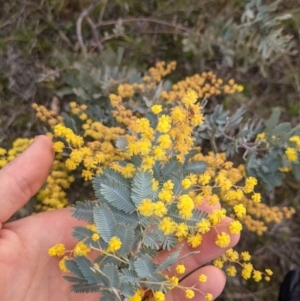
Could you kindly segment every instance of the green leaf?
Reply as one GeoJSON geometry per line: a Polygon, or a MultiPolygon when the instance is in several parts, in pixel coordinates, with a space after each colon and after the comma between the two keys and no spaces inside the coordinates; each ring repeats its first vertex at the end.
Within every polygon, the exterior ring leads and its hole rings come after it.
{"type": "Polygon", "coordinates": [[[88,282],[84,279],[82,279],[75,277],[71,276],[63,275],[63,278],[67,280],[68,282],[73,283],[86,283],[88,282]]]}
{"type": "Polygon", "coordinates": [[[144,283],[145,287],[149,288],[155,291],[157,291],[159,290],[163,292],[167,292],[168,288],[172,285],[165,276],[159,273],[155,273],[151,275],[150,275],[147,282],[144,283]]]}
{"type": "Polygon", "coordinates": [[[120,287],[120,291],[122,295],[126,296],[124,297],[129,297],[134,295],[137,288],[138,287],[135,287],[132,283],[128,283],[122,282],[120,287]]]}
{"type": "Polygon", "coordinates": [[[139,171],[134,175],[132,184],[131,197],[132,201],[136,204],[134,205],[138,206],[143,198],[152,198],[152,175],[148,172],[139,171]]]}
{"type": "Polygon", "coordinates": [[[65,126],[71,129],[72,129],[75,134],[78,134],[78,131],[75,120],[66,113],[64,112],[62,112],[61,115],[63,118],[65,126]]]}
{"type": "Polygon", "coordinates": [[[156,257],[158,255],[158,251],[152,248],[147,247],[143,245],[139,252],[141,254],[147,254],[152,258],[156,257]]]}
{"type": "Polygon", "coordinates": [[[270,134],[271,136],[275,136],[282,135],[290,131],[291,129],[291,124],[289,122],[285,122],[283,123],[282,123],[278,125],[273,129],[272,129],[270,134]]]}
{"type": "Polygon", "coordinates": [[[65,259],[65,265],[67,269],[81,279],[85,279],[84,275],[83,274],[77,265],[75,261],[76,260],[71,259],[67,259],[66,261],[65,259]]]}
{"type": "Polygon", "coordinates": [[[127,147],[127,144],[126,137],[123,136],[119,136],[116,140],[116,147],[121,150],[125,152],[127,147]]]}
{"type": "Polygon", "coordinates": [[[177,241],[177,239],[175,235],[173,234],[169,234],[171,235],[166,235],[164,238],[163,242],[162,243],[162,247],[165,251],[165,249],[169,250],[176,245],[177,241]]]}
{"type": "Polygon", "coordinates": [[[100,300],[103,301],[116,301],[120,299],[115,295],[116,294],[108,290],[104,289],[101,290],[101,295],[100,300]]]}
{"type": "Polygon", "coordinates": [[[182,192],[182,187],[183,173],[179,173],[181,174],[173,174],[170,179],[173,183],[174,185],[173,192],[175,196],[180,195],[178,194],[182,192]]]}
{"type": "Polygon", "coordinates": [[[85,283],[87,284],[81,283],[83,284],[74,284],[71,286],[71,290],[76,293],[89,293],[100,292],[101,288],[99,284],[93,284],[85,283]]]}
{"type": "Polygon", "coordinates": [[[195,161],[187,164],[184,168],[184,170],[185,174],[192,173],[197,174],[201,174],[205,172],[207,168],[207,163],[203,161],[195,161]]]}
{"type": "Polygon", "coordinates": [[[203,211],[200,210],[196,208],[193,209],[192,213],[192,217],[187,220],[182,218],[180,215],[176,204],[171,204],[171,205],[168,209],[168,216],[172,218],[176,223],[185,223],[190,227],[195,227],[197,223],[201,221],[202,219],[203,218],[207,216],[207,214],[203,211]]]}
{"type": "Polygon", "coordinates": [[[198,154],[199,154],[199,150],[193,149],[191,150],[190,150],[188,154],[185,156],[184,166],[188,163],[191,158],[198,154]]]}
{"type": "Polygon", "coordinates": [[[97,243],[91,239],[91,238],[94,233],[92,230],[85,228],[87,227],[79,226],[75,226],[73,232],[72,231],[72,236],[78,240],[84,242],[84,244],[88,246],[91,245],[95,247],[97,246],[97,243]]]}
{"type": "Polygon", "coordinates": [[[178,249],[166,258],[163,262],[158,265],[157,270],[159,271],[163,271],[167,269],[176,262],[179,256],[182,249],[182,247],[181,247],[178,249]]]}
{"type": "Polygon", "coordinates": [[[279,121],[280,116],[281,112],[282,111],[278,108],[274,108],[270,117],[266,123],[266,127],[265,132],[268,134],[275,128],[279,121]]]}
{"type": "Polygon", "coordinates": [[[110,208],[110,209],[118,223],[123,223],[127,225],[129,225],[134,229],[136,228],[139,222],[139,220],[136,212],[131,213],[133,214],[128,214],[124,212],[113,207],[110,208]]]}
{"type": "Polygon", "coordinates": [[[116,171],[110,168],[106,168],[103,174],[104,177],[112,182],[114,182],[117,184],[123,185],[124,186],[128,189],[130,189],[130,185],[129,180],[124,177],[123,175],[116,171]]]}
{"type": "Polygon", "coordinates": [[[138,275],[140,278],[144,278],[148,277],[156,271],[156,266],[153,262],[151,257],[148,255],[142,255],[141,257],[137,259],[134,263],[135,270],[138,275]]]}
{"type": "Polygon", "coordinates": [[[135,286],[139,284],[138,283],[139,278],[137,274],[134,270],[124,269],[122,269],[120,275],[120,281],[123,283],[131,283],[135,286]]]}
{"type": "Polygon", "coordinates": [[[136,156],[132,156],[131,159],[132,162],[136,168],[139,168],[141,166],[142,162],[142,158],[140,156],[134,155],[136,156]]]}
{"type": "Polygon", "coordinates": [[[93,264],[92,263],[87,257],[83,256],[76,256],[74,259],[77,265],[84,277],[88,283],[98,283],[98,280],[96,274],[91,268],[93,268],[93,264]]]}
{"type": "Polygon", "coordinates": [[[96,205],[94,209],[94,219],[97,229],[98,232],[103,240],[107,243],[108,243],[110,239],[114,236],[116,231],[117,223],[114,217],[114,216],[110,210],[106,205],[96,205]]]}
{"type": "Polygon", "coordinates": [[[153,231],[145,231],[144,236],[143,234],[142,244],[147,247],[158,250],[161,243],[162,243],[161,236],[157,233],[159,232],[153,231]]]}
{"type": "Polygon", "coordinates": [[[93,209],[96,204],[95,202],[90,201],[87,201],[83,202],[76,202],[76,203],[71,210],[72,214],[72,216],[80,220],[83,220],[89,223],[93,223],[93,209]]]}
{"type": "Polygon", "coordinates": [[[120,224],[117,227],[116,232],[116,236],[119,237],[122,242],[121,248],[118,250],[118,254],[119,254],[124,257],[131,252],[134,240],[134,230],[131,228],[127,226],[120,224]]]}
{"type": "Polygon", "coordinates": [[[130,192],[125,186],[111,182],[107,184],[102,183],[100,191],[108,203],[114,207],[127,213],[132,213],[135,211],[135,207],[130,198],[130,192]]]}
{"type": "Polygon", "coordinates": [[[110,281],[111,287],[118,288],[119,288],[120,284],[120,282],[118,270],[117,266],[116,266],[112,264],[106,264],[103,268],[103,273],[107,276],[110,281]]]}
{"type": "Polygon", "coordinates": [[[108,256],[105,254],[100,254],[94,261],[95,264],[96,262],[99,266],[99,269],[102,270],[105,265],[108,264],[112,264],[116,266],[119,266],[121,263],[121,261],[120,261],[114,257],[108,256]]]}
{"type": "Polygon", "coordinates": [[[176,174],[181,173],[182,168],[182,164],[175,158],[172,157],[163,167],[161,171],[161,175],[164,181],[169,179],[173,173],[176,174]]]}
{"type": "Polygon", "coordinates": [[[299,182],[300,180],[300,164],[298,163],[299,164],[294,163],[293,165],[292,163],[292,172],[295,177],[299,182]]]}

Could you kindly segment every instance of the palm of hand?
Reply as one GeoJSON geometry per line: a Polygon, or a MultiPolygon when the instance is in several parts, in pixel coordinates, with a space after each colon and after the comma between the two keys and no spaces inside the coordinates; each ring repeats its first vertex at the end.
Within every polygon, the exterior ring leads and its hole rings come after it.
{"type": "MultiPolygon", "coordinates": [[[[13,222],[2,225],[0,232],[0,293],[2,301],[12,300],[17,301],[54,301],[58,300],[69,301],[90,301],[99,300],[99,294],[76,294],[71,292],[69,283],[62,278],[62,273],[58,267],[58,259],[48,257],[47,250],[56,243],[63,243],[71,250],[76,244],[70,234],[72,228],[79,222],[70,216],[69,209],[64,209],[35,215],[13,222]]],[[[51,167],[53,156],[51,141],[44,137],[39,137],[21,156],[0,171],[0,203],[1,209],[0,222],[6,222],[14,212],[24,205],[32,195],[34,195],[44,182],[51,167]]],[[[207,283],[201,284],[201,290],[213,293],[214,297],[220,294],[225,284],[225,278],[222,272],[213,266],[206,266],[196,273],[187,278],[182,284],[190,286],[197,282],[197,277],[200,273],[204,273],[209,277],[207,283]]],[[[215,233],[207,233],[200,248],[200,255],[187,258],[186,267],[191,270],[211,260],[220,255],[224,251],[214,245],[215,233]]],[[[167,301],[177,301],[185,299],[183,292],[175,290],[167,295],[167,301]]],[[[235,235],[232,239],[231,246],[237,243],[239,237],[235,235]]],[[[196,294],[196,300],[205,300],[201,294],[196,294]]],[[[201,208],[208,211],[210,208],[201,208]]],[[[188,247],[184,246],[185,250],[188,251],[188,247]]]]}

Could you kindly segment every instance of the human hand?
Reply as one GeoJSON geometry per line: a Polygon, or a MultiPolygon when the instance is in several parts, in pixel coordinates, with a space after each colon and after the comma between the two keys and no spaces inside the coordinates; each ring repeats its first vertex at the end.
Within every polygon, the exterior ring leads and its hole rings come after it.
{"type": "MultiPolygon", "coordinates": [[[[53,160],[52,142],[46,136],[39,136],[26,151],[0,171],[0,207],[0,293],[2,301],[55,301],[59,300],[68,301],[90,301],[99,300],[99,294],[76,294],[70,291],[70,284],[62,278],[62,273],[58,267],[58,258],[49,258],[47,250],[57,243],[64,243],[67,249],[73,249],[76,243],[70,234],[73,227],[78,224],[78,220],[72,218],[69,209],[51,211],[34,215],[12,222],[6,223],[11,216],[20,208],[38,191],[45,181],[50,170],[53,160]]],[[[181,284],[185,286],[190,286],[196,283],[197,287],[203,291],[212,293],[215,298],[221,293],[225,284],[225,274],[214,266],[205,266],[184,280],[181,284]],[[207,283],[199,283],[197,278],[200,273],[206,274],[208,279],[207,283]]],[[[188,257],[185,261],[187,272],[212,260],[225,251],[215,245],[216,232],[212,230],[203,236],[203,242],[198,249],[201,253],[192,257],[188,257]]],[[[174,301],[185,300],[184,294],[180,291],[174,290],[167,294],[167,300],[174,301]]],[[[228,248],[234,246],[239,239],[239,235],[231,235],[231,243],[228,248]]],[[[227,224],[219,225],[219,230],[229,233],[227,224]]],[[[196,293],[195,300],[204,300],[203,295],[196,293]]],[[[201,209],[208,211],[212,210],[207,205],[203,205],[201,209]]],[[[185,245],[184,249],[188,251],[189,247],[185,245]]]]}

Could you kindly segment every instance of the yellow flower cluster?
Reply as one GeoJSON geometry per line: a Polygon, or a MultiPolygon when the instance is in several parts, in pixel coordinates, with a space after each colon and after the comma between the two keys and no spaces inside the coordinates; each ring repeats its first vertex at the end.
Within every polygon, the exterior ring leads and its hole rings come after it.
{"type": "Polygon", "coordinates": [[[241,270],[241,274],[244,279],[250,279],[251,277],[257,282],[261,281],[264,276],[265,281],[270,281],[270,276],[273,274],[271,270],[267,269],[263,272],[254,269],[252,264],[250,263],[251,257],[249,253],[245,251],[239,254],[236,250],[229,249],[218,258],[213,261],[214,265],[219,268],[223,268],[224,264],[227,264],[226,273],[228,276],[232,277],[236,276],[237,272],[235,265],[239,266],[241,270]]]}
{"type": "Polygon", "coordinates": [[[295,135],[289,138],[289,145],[286,149],[285,151],[285,155],[288,161],[292,162],[297,162],[299,157],[300,147],[300,136],[295,135]]]}
{"type": "MultiPolygon", "coordinates": [[[[137,214],[157,220],[158,227],[165,235],[174,234],[179,241],[185,240],[190,247],[195,248],[201,245],[204,235],[214,228],[217,232],[215,245],[228,249],[231,237],[225,232],[218,232],[217,227],[225,218],[227,213],[234,218],[227,230],[234,235],[240,233],[243,227],[241,222],[251,231],[261,234],[267,229],[266,224],[273,221],[278,222],[284,217],[289,218],[295,211],[290,208],[269,207],[261,202],[261,195],[254,190],[258,180],[253,177],[246,177],[244,167],[235,168],[232,162],[226,161],[225,154],[217,154],[209,153],[203,156],[199,147],[195,147],[194,128],[204,122],[199,100],[223,93],[228,94],[242,91],[243,87],[235,83],[232,79],[225,83],[212,72],[205,72],[189,77],[173,85],[170,91],[163,91],[155,104],[151,106],[153,120],[141,117],[139,113],[129,109],[139,91],[148,97],[157,88],[157,84],[177,66],[174,62],[167,64],[159,61],[154,68],[150,68],[142,83],[130,85],[124,82],[115,89],[116,93],[109,96],[112,107],[112,114],[118,123],[128,126],[129,132],[120,127],[108,127],[89,116],[86,105],[80,105],[74,102],[70,103],[70,112],[79,119],[78,134],[65,126],[62,117],[42,106],[34,105],[37,117],[51,126],[53,134],[47,133],[55,140],[54,147],[56,155],[52,171],[47,180],[47,185],[38,193],[38,199],[42,202],[35,207],[40,211],[68,206],[68,200],[66,192],[75,178],[73,174],[76,170],[80,170],[82,179],[90,181],[95,174],[101,173],[103,167],[108,165],[122,174],[125,178],[132,178],[137,169],[132,163],[118,164],[122,160],[127,160],[134,156],[140,156],[142,170],[152,172],[156,161],[164,163],[174,156],[183,163],[186,155],[192,150],[197,150],[198,154],[191,159],[195,161],[203,161],[207,163],[207,170],[200,175],[191,173],[185,176],[181,183],[182,190],[174,192],[174,184],[170,179],[164,183],[152,180],[152,190],[159,196],[157,201],[147,198],[143,199],[137,208],[137,214]],[[175,206],[182,219],[190,219],[196,205],[206,202],[210,205],[217,205],[221,199],[225,208],[213,211],[197,223],[196,227],[192,228],[185,223],[176,222],[166,214],[171,206],[175,206]],[[124,151],[116,148],[116,141],[121,135],[124,151]],[[165,100],[169,106],[162,105],[165,100]]],[[[220,268],[226,265],[226,273],[230,276],[234,276],[238,273],[234,264],[238,265],[244,278],[259,281],[263,278],[269,280],[272,272],[268,269],[264,272],[255,270],[250,262],[251,256],[246,251],[239,254],[231,248],[213,263],[220,268]]],[[[25,139],[16,141],[10,152],[0,148],[0,168],[25,149],[32,141],[25,139]]],[[[300,136],[292,136],[287,144],[284,155],[289,162],[295,163],[299,158],[300,136]]],[[[71,252],[71,256],[86,256],[92,249],[81,240],[71,252]]],[[[112,237],[106,250],[112,257],[123,246],[119,237],[112,237]]],[[[179,280],[178,275],[185,273],[185,265],[179,264],[175,269],[177,274],[168,278],[173,287],[178,287],[179,280]]],[[[59,244],[49,249],[49,255],[63,257],[66,252],[64,245],[59,244]]],[[[94,224],[86,227],[93,232],[91,239],[95,242],[99,241],[100,236],[94,224]]],[[[145,292],[141,289],[128,299],[132,301],[142,301],[145,292]]],[[[195,295],[195,287],[183,288],[187,299],[192,299],[195,295]]],[[[158,301],[164,301],[166,297],[163,291],[153,292],[153,298],[158,301]]],[[[60,270],[67,272],[65,255],[59,263],[60,270]]],[[[257,137],[257,141],[266,142],[266,136],[262,134],[257,137]]],[[[207,282],[207,275],[199,275],[199,282],[207,282]]],[[[213,296],[209,293],[204,294],[205,300],[212,300],[213,296]]]]}
{"type": "Polygon", "coordinates": [[[144,291],[142,289],[138,289],[135,293],[134,295],[129,297],[129,301],[142,301],[142,299],[144,295],[144,291]]]}
{"type": "Polygon", "coordinates": [[[33,139],[23,138],[17,138],[13,143],[11,149],[10,148],[7,152],[4,148],[0,148],[0,168],[4,167],[4,166],[15,158],[20,154],[32,143],[33,139]]]}
{"type": "MultiPolygon", "coordinates": [[[[227,211],[232,214],[234,219],[227,228],[231,234],[241,233],[242,225],[238,218],[246,222],[249,213],[256,215],[252,211],[252,206],[261,206],[261,195],[253,191],[258,181],[250,176],[243,181],[245,177],[243,168],[234,168],[232,162],[227,162],[224,154],[209,154],[205,156],[200,153],[200,149],[194,147],[193,128],[203,122],[200,106],[197,102],[198,96],[195,91],[187,91],[179,104],[174,104],[170,112],[164,112],[162,106],[157,104],[152,106],[151,110],[156,116],[156,123],[151,123],[147,118],[135,118],[128,116],[129,133],[117,128],[110,130],[100,123],[85,119],[83,124],[84,138],[89,137],[94,141],[87,143],[69,129],[60,124],[54,127],[54,137],[60,137],[66,144],[56,143],[55,148],[59,155],[63,152],[68,153],[69,157],[64,165],[70,170],[77,168],[80,164],[94,175],[105,162],[109,162],[111,167],[123,174],[126,178],[131,178],[138,169],[130,163],[120,165],[117,161],[135,156],[139,156],[141,160],[141,170],[153,173],[153,168],[156,161],[167,162],[170,158],[175,156],[180,162],[184,161],[186,155],[194,148],[199,152],[192,160],[201,160],[207,163],[207,170],[201,175],[190,173],[181,181],[182,190],[174,192],[174,183],[170,180],[160,184],[156,180],[152,180],[152,190],[158,194],[158,200],[154,201],[149,198],[142,199],[137,208],[137,212],[143,216],[157,219],[159,229],[166,235],[175,234],[178,241],[185,240],[190,247],[195,248],[201,245],[204,234],[215,228],[225,219],[227,211]],[[189,220],[195,206],[205,201],[212,205],[218,204],[220,199],[224,199],[227,209],[214,210],[205,218],[201,219],[193,230],[185,223],[176,223],[171,217],[167,216],[168,208],[175,205],[181,218],[189,220]],[[115,140],[122,134],[125,142],[125,151],[116,150],[111,141],[115,140]],[[106,149],[101,148],[107,142],[106,149]],[[104,139],[109,136],[109,142],[104,139]]],[[[229,276],[235,276],[237,271],[233,263],[240,264],[242,276],[246,279],[251,277],[256,281],[260,281],[263,277],[268,280],[271,272],[262,272],[255,270],[250,262],[250,255],[245,252],[240,254],[230,249],[214,262],[216,266],[222,267],[225,262],[228,266],[226,271],[229,276]]],[[[230,237],[225,231],[216,234],[215,244],[222,248],[228,248],[230,241],[230,237]]],[[[117,237],[112,237],[108,244],[106,252],[115,253],[122,247],[122,241],[117,237]]],[[[80,241],[73,250],[74,256],[84,256],[90,252],[90,248],[80,241]]],[[[141,301],[144,294],[143,290],[138,290],[133,296],[129,297],[129,301],[141,301]]],[[[187,286],[184,290],[186,299],[192,299],[195,295],[195,289],[187,286]]],[[[116,95],[110,95],[113,107],[121,107],[121,97],[116,95]]],[[[93,231],[92,240],[98,242],[101,233],[97,233],[95,225],[90,225],[86,227],[93,231]]],[[[161,291],[156,291],[152,293],[155,300],[165,300],[165,293],[161,291]]],[[[169,278],[172,288],[178,287],[179,278],[175,275],[169,278]]],[[[185,265],[179,264],[175,269],[177,274],[185,274],[185,265]]],[[[199,275],[199,282],[207,282],[207,275],[199,275]]],[[[212,300],[213,296],[209,293],[203,293],[205,300],[212,300]]],[[[65,270],[64,260],[60,262],[60,269],[65,270]]],[[[288,208],[285,215],[291,214],[288,208]]]]}
{"type": "Polygon", "coordinates": [[[113,108],[112,112],[112,116],[115,117],[116,121],[125,125],[128,126],[132,123],[132,121],[136,120],[136,116],[134,116],[132,111],[126,108],[122,103],[122,98],[120,95],[110,94],[109,96],[111,104],[113,108]]]}
{"type": "MultiPolygon", "coordinates": [[[[261,202],[261,197],[260,193],[254,192],[255,187],[257,184],[257,179],[253,177],[245,177],[244,169],[243,165],[235,168],[232,163],[227,161],[224,153],[214,154],[211,152],[206,155],[200,153],[194,157],[194,160],[201,160],[207,163],[208,167],[205,173],[197,177],[198,188],[195,202],[200,205],[205,199],[209,204],[214,205],[219,202],[219,196],[224,201],[223,206],[229,210],[237,217],[239,217],[247,229],[260,235],[267,231],[267,224],[271,222],[279,222],[284,218],[290,218],[295,212],[294,208],[284,207],[280,208],[276,206],[271,207],[261,202]],[[220,195],[214,194],[212,188],[220,188],[220,195]],[[245,180],[242,186],[241,184],[244,178],[245,180]]],[[[237,233],[239,226],[234,229],[231,225],[232,234],[237,233]]]]}
{"type": "Polygon", "coordinates": [[[134,95],[135,91],[133,86],[129,84],[122,84],[118,86],[118,95],[122,98],[130,98],[134,95]]]}
{"type": "MultiPolygon", "coordinates": [[[[279,167],[279,170],[284,173],[289,173],[292,169],[292,164],[299,164],[300,148],[300,136],[298,135],[292,135],[287,142],[283,144],[284,149],[283,160],[284,163],[283,166],[279,167]]],[[[264,149],[265,148],[271,148],[273,147],[272,143],[275,141],[278,141],[279,138],[276,136],[269,137],[263,132],[261,133],[260,133],[256,136],[255,143],[258,143],[263,144],[264,149]]]]}
{"type": "Polygon", "coordinates": [[[62,123],[63,121],[63,120],[62,116],[58,116],[56,112],[52,110],[48,110],[45,106],[41,105],[40,106],[33,102],[32,107],[36,112],[36,117],[42,121],[49,124],[50,126],[54,126],[59,123],[62,123]]]}
{"type": "Polygon", "coordinates": [[[51,247],[48,251],[48,255],[51,256],[55,256],[62,257],[65,253],[66,250],[64,244],[56,244],[55,246],[51,247]]]}
{"type": "Polygon", "coordinates": [[[172,86],[171,91],[163,91],[161,94],[161,99],[165,100],[172,103],[173,102],[184,97],[185,93],[190,90],[194,90],[198,94],[201,99],[204,97],[208,98],[214,95],[220,95],[221,93],[228,94],[232,94],[243,91],[243,86],[236,84],[233,79],[230,79],[227,84],[224,84],[222,79],[217,78],[217,76],[212,72],[204,72],[201,74],[196,74],[192,76],[188,77],[184,80],[180,81],[172,86]]]}
{"type": "Polygon", "coordinates": [[[122,244],[122,242],[119,237],[114,236],[114,237],[111,238],[108,244],[107,252],[112,252],[112,253],[117,251],[121,248],[122,244]]]}
{"type": "Polygon", "coordinates": [[[148,88],[152,88],[153,86],[151,85],[152,82],[157,83],[161,82],[161,81],[165,76],[169,74],[174,70],[176,69],[176,62],[174,62],[174,61],[168,64],[167,64],[163,61],[159,61],[161,62],[157,62],[154,67],[151,67],[148,71],[149,75],[144,76],[143,81],[146,83],[150,84],[148,87],[148,88]]]}

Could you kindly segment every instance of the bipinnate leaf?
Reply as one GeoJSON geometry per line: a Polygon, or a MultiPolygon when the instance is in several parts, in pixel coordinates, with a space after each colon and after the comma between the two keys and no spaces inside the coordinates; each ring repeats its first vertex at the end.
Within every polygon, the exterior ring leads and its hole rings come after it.
{"type": "Polygon", "coordinates": [[[140,278],[144,278],[148,277],[156,271],[156,266],[153,262],[151,257],[148,255],[142,255],[141,257],[137,259],[134,263],[135,270],[138,275],[140,278]]]}
{"type": "Polygon", "coordinates": [[[158,253],[157,249],[147,247],[144,245],[143,245],[139,252],[141,254],[147,254],[151,257],[153,258],[157,256],[158,254],[158,253]]]}
{"type": "Polygon", "coordinates": [[[207,163],[203,161],[195,161],[193,162],[189,162],[184,168],[185,175],[186,174],[191,173],[200,174],[205,172],[207,168],[207,163]]]}
{"type": "Polygon", "coordinates": [[[147,172],[139,171],[134,175],[133,179],[131,193],[131,199],[137,207],[140,203],[142,199],[147,198],[152,198],[152,177],[151,173],[147,172]]]}
{"type": "Polygon", "coordinates": [[[71,259],[67,259],[66,261],[65,259],[65,265],[70,272],[71,272],[81,279],[85,280],[86,281],[84,276],[80,269],[78,267],[75,261],[76,260],[71,259]]]}
{"type": "Polygon", "coordinates": [[[162,242],[161,237],[158,232],[154,231],[145,231],[142,240],[142,244],[147,247],[158,250],[160,245],[162,242]]]}
{"type": "Polygon", "coordinates": [[[75,226],[72,233],[72,236],[78,240],[83,242],[87,245],[94,245],[95,243],[91,238],[94,232],[91,230],[85,227],[81,226],[75,226]]]}
{"type": "Polygon", "coordinates": [[[164,180],[170,179],[170,178],[172,174],[176,174],[181,173],[182,169],[182,165],[176,158],[172,157],[163,167],[161,171],[161,176],[163,179],[164,180]]]}
{"type": "Polygon", "coordinates": [[[172,286],[172,283],[167,280],[166,276],[165,276],[160,273],[155,273],[151,275],[150,275],[144,285],[146,287],[156,291],[159,290],[165,292],[167,291],[170,286],[172,286]]]}
{"type": "Polygon", "coordinates": [[[99,266],[99,269],[102,270],[105,265],[108,264],[112,264],[116,266],[119,266],[121,263],[121,261],[114,257],[108,256],[105,254],[100,254],[94,261],[95,264],[96,262],[99,266]]]}
{"type": "Polygon", "coordinates": [[[93,270],[93,264],[87,257],[83,256],[76,256],[74,259],[84,278],[88,283],[92,284],[96,283],[107,284],[107,280],[103,278],[105,277],[93,270]]]}
{"type": "Polygon", "coordinates": [[[97,229],[98,232],[103,240],[107,243],[108,243],[110,239],[114,236],[116,231],[117,223],[114,217],[114,216],[110,210],[107,206],[103,204],[103,205],[96,205],[93,211],[94,219],[97,229]]]}
{"type": "Polygon", "coordinates": [[[132,156],[131,159],[132,162],[136,168],[139,168],[141,166],[142,162],[142,158],[140,156],[134,155],[136,156],[132,156]]]}
{"type": "Polygon", "coordinates": [[[71,290],[76,293],[87,293],[100,292],[101,288],[101,286],[99,284],[95,283],[96,284],[84,283],[80,283],[78,284],[74,284],[71,286],[71,290]]]}
{"type": "Polygon", "coordinates": [[[124,269],[126,268],[122,269],[122,270],[120,274],[120,281],[123,283],[131,283],[135,286],[139,284],[138,283],[139,278],[136,272],[134,270],[124,269]]]}
{"type": "Polygon", "coordinates": [[[100,301],[116,301],[120,299],[115,295],[116,294],[112,292],[109,290],[103,289],[102,288],[101,293],[100,301]]]}
{"type": "Polygon", "coordinates": [[[113,207],[110,208],[110,209],[118,223],[123,223],[127,225],[129,225],[134,229],[136,228],[139,222],[138,216],[136,212],[131,213],[133,214],[128,214],[123,211],[117,209],[113,207]]]}
{"type": "Polygon", "coordinates": [[[120,290],[121,294],[125,296],[126,297],[128,297],[133,296],[136,290],[136,288],[132,283],[122,282],[121,281],[120,290]]]}
{"type": "Polygon", "coordinates": [[[132,213],[135,211],[135,207],[130,198],[130,191],[124,186],[114,182],[110,181],[111,182],[107,182],[107,184],[101,183],[100,193],[101,192],[107,202],[112,206],[127,213],[132,213]]]}
{"type": "Polygon", "coordinates": [[[86,283],[88,282],[84,279],[82,279],[75,277],[71,276],[63,275],[63,278],[67,280],[68,282],[73,283],[80,283],[78,284],[82,283],[86,283]]]}
{"type": "Polygon", "coordinates": [[[109,180],[109,181],[114,182],[117,184],[125,186],[128,189],[130,189],[130,184],[128,180],[123,175],[116,171],[110,168],[106,168],[103,174],[103,178],[104,177],[109,180]]]}
{"type": "Polygon", "coordinates": [[[196,208],[193,209],[192,214],[192,218],[191,216],[188,220],[181,217],[177,208],[177,205],[172,203],[168,210],[168,216],[172,218],[176,223],[185,223],[190,227],[195,227],[197,223],[201,221],[201,219],[206,217],[207,215],[205,212],[200,210],[196,208]]]}
{"type": "Polygon", "coordinates": [[[134,231],[131,227],[123,225],[124,224],[119,224],[117,227],[116,232],[116,236],[119,237],[122,243],[121,247],[118,251],[118,253],[119,255],[124,257],[132,251],[132,248],[134,240],[134,231]]]}
{"type": "Polygon", "coordinates": [[[72,214],[72,216],[80,220],[83,220],[89,223],[93,223],[93,209],[96,204],[95,202],[90,201],[86,201],[84,202],[77,202],[71,210],[72,214]]]}
{"type": "Polygon", "coordinates": [[[162,243],[162,247],[165,251],[165,249],[170,250],[171,250],[171,248],[175,246],[177,242],[177,239],[175,235],[173,234],[168,235],[164,236],[164,238],[162,243]]]}
{"type": "Polygon", "coordinates": [[[158,265],[157,270],[159,271],[163,271],[167,269],[176,262],[179,256],[182,249],[182,247],[181,247],[178,249],[170,255],[162,262],[158,265]]]}
{"type": "Polygon", "coordinates": [[[182,185],[183,173],[179,173],[177,174],[173,174],[170,178],[170,179],[174,184],[174,186],[173,191],[174,195],[179,195],[180,192],[181,194],[182,189],[182,185]]]}
{"type": "Polygon", "coordinates": [[[116,266],[112,264],[106,264],[103,268],[102,272],[106,275],[110,282],[110,286],[115,288],[119,288],[120,284],[120,282],[118,270],[117,266],[116,266]]]}

